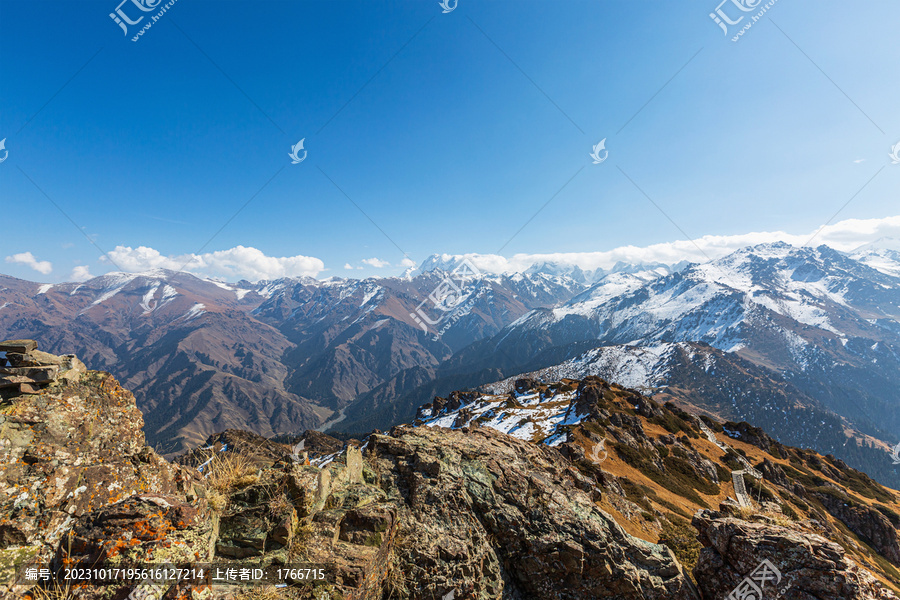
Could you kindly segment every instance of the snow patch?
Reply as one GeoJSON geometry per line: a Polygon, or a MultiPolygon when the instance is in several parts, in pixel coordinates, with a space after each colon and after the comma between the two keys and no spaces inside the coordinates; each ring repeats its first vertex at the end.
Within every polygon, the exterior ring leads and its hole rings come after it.
{"type": "Polygon", "coordinates": [[[182,317],[187,321],[191,320],[207,312],[205,309],[205,305],[201,303],[195,303],[182,317]]]}

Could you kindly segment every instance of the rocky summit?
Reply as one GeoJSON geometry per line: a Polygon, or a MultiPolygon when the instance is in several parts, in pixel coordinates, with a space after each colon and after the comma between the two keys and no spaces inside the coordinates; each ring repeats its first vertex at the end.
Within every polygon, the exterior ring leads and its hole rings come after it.
{"type": "MultiPolygon", "coordinates": [[[[267,438],[231,428],[169,462],[144,443],[142,416],[132,395],[107,373],[69,368],[30,390],[11,385],[0,390],[0,560],[3,598],[136,598],[425,600],[662,599],[786,598],[792,600],[891,599],[900,587],[897,527],[900,523],[900,495],[830,457],[781,445],[747,423],[720,423],[692,415],[596,377],[548,383],[522,379],[502,395],[460,391],[420,409],[418,423],[343,441],[311,430],[298,437],[267,438]],[[303,565],[322,570],[323,576],[312,581],[296,572],[275,585],[224,585],[192,577],[158,587],[127,579],[103,585],[27,579],[27,570],[151,564],[273,568],[303,565]]],[[[76,358],[37,355],[36,345],[5,345],[10,368],[75,364],[76,358]]]]}

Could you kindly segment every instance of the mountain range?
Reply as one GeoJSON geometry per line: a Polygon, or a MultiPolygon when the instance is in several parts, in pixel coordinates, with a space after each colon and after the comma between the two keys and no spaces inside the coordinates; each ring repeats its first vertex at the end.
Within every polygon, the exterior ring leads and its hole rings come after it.
{"type": "Polygon", "coordinates": [[[533,308],[566,301],[585,287],[569,278],[539,273],[481,277],[471,305],[438,336],[421,328],[409,314],[446,276],[437,270],[409,278],[315,280],[310,277],[230,284],[180,272],[161,270],[137,274],[111,273],[81,283],[39,284],[0,275],[0,328],[7,337],[40,337],[51,351],[69,347],[92,363],[115,374],[133,389],[146,416],[148,441],[169,451],[182,449],[226,428],[242,426],[269,436],[322,426],[362,393],[412,367],[428,373],[469,343],[494,333],[533,308]]]}
{"type": "Polygon", "coordinates": [[[782,441],[830,453],[896,487],[898,477],[887,455],[900,433],[900,255],[895,241],[885,240],[848,253],[776,243],[745,248],[704,264],[617,265],[609,271],[544,262],[520,273],[482,274],[449,290],[464,257],[436,256],[400,277],[345,279],[288,278],[272,281],[226,283],[181,272],[111,273],[81,283],[39,284],[0,275],[0,328],[7,337],[39,338],[50,351],[74,351],[92,365],[110,371],[134,392],[145,414],[147,440],[169,454],[196,445],[215,432],[240,427],[268,436],[326,427],[354,434],[411,420],[420,405],[453,390],[486,386],[523,373],[552,369],[581,377],[594,373],[712,415],[762,424],[782,441]]]}

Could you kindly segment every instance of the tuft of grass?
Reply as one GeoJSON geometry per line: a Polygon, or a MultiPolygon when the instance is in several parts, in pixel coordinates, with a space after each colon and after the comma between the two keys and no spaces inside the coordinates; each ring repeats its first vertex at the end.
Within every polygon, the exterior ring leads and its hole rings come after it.
{"type": "Polygon", "coordinates": [[[235,453],[227,453],[223,456],[216,456],[209,466],[209,474],[207,478],[208,485],[214,490],[227,495],[230,491],[247,486],[258,481],[258,470],[251,458],[243,454],[235,453]]]}
{"type": "Polygon", "coordinates": [[[307,519],[301,519],[297,529],[291,542],[289,553],[290,559],[295,562],[302,562],[306,560],[308,556],[308,544],[313,532],[313,527],[311,521],[307,519]]]}
{"type": "Polygon", "coordinates": [[[228,498],[220,492],[214,489],[210,489],[207,493],[207,501],[210,508],[216,513],[220,515],[223,514],[228,502],[228,498]]]}
{"type": "Polygon", "coordinates": [[[662,532],[658,542],[671,549],[688,574],[692,573],[697,562],[702,545],[697,538],[697,533],[686,520],[670,514],[666,519],[661,519],[662,532]]]}
{"type": "Polygon", "coordinates": [[[71,600],[75,598],[74,591],[72,587],[67,582],[64,586],[55,580],[46,587],[34,587],[27,591],[23,597],[27,600],[71,600]]]}
{"type": "Polygon", "coordinates": [[[785,502],[782,506],[782,511],[785,516],[792,521],[796,521],[800,520],[798,513],[789,504],[785,502]]]}

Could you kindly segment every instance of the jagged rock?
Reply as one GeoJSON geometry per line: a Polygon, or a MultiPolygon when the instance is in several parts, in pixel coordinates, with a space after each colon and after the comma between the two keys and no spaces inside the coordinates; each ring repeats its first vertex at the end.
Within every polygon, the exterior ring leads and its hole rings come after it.
{"type": "Polygon", "coordinates": [[[191,561],[205,561],[211,558],[212,523],[201,507],[184,502],[180,497],[158,494],[141,494],[84,515],[79,518],[64,542],[60,544],[55,558],[56,562],[84,566],[104,561],[126,561],[138,563],[171,561],[175,563],[191,561]]]}
{"type": "Polygon", "coordinates": [[[847,558],[841,546],[818,535],[771,524],[749,522],[707,510],[694,515],[693,524],[698,531],[700,541],[704,546],[693,572],[703,599],[725,598],[741,585],[746,585],[745,581],[763,565],[770,570],[768,581],[755,581],[761,587],[765,597],[779,597],[785,600],[827,600],[850,599],[856,600],[897,599],[895,595],[887,590],[866,571],[847,558]]]}
{"type": "Polygon", "coordinates": [[[523,394],[529,392],[538,388],[539,384],[535,379],[529,378],[520,378],[515,381],[513,388],[517,393],[523,394]]]}
{"type": "Polygon", "coordinates": [[[577,415],[588,415],[595,418],[599,416],[599,411],[598,404],[604,399],[604,395],[610,388],[609,383],[598,377],[591,376],[585,378],[579,385],[576,392],[576,399],[568,411],[572,416],[577,415]]]}
{"type": "Polygon", "coordinates": [[[62,366],[66,360],[66,356],[59,356],[37,350],[33,350],[27,353],[17,353],[7,352],[6,357],[12,367],[23,367],[47,365],[51,365],[62,366]]]}
{"type": "Polygon", "coordinates": [[[51,555],[62,537],[77,518],[134,494],[150,492],[198,496],[194,486],[200,482],[195,472],[169,464],[144,444],[143,420],[132,395],[124,389],[107,373],[91,372],[75,383],[67,382],[41,389],[38,394],[17,398],[12,413],[0,414],[0,462],[6,466],[0,471],[0,548],[26,545],[40,547],[39,555],[45,559],[51,555]]]}
{"type": "Polygon", "coordinates": [[[230,496],[227,507],[220,519],[218,535],[215,544],[216,554],[229,559],[241,559],[266,555],[266,563],[287,564],[288,549],[296,533],[299,521],[295,502],[302,499],[286,485],[286,472],[276,469],[269,469],[261,472],[261,477],[254,482],[233,492],[230,496]]]}
{"type": "Polygon", "coordinates": [[[4,377],[0,377],[0,388],[18,388],[22,384],[31,384],[36,382],[28,377],[17,375],[9,375],[4,377]]]}
{"type": "Polygon", "coordinates": [[[291,448],[286,444],[274,442],[254,433],[242,430],[228,429],[228,430],[209,436],[201,448],[191,450],[173,458],[174,463],[197,467],[209,459],[211,455],[219,455],[222,451],[232,454],[237,454],[247,457],[251,457],[261,465],[271,465],[290,456],[291,448]]]}
{"type": "Polygon", "coordinates": [[[857,504],[839,490],[829,493],[824,492],[828,488],[822,487],[820,491],[808,491],[811,495],[819,500],[829,513],[841,520],[850,530],[868,541],[872,547],[888,560],[896,565],[900,565],[900,541],[897,530],[888,518],[875,509],[857,504]]]}
{"type": "Polygon", "coordinates": [[[746,422],[734,423],[736,422],[727,422],[722,425],[728,431],[730,436],[755,446],[773,455],[783,458],[787,458],[787,452],[783,445],[775,440],[762,429],[754,426],[746,422]]]}
{"type": "Polygon", "coordinates": [[[3,343],[0,347],[11,349],[5,352],[5,360],[0,358],[0,386],[0,390],[4,390],[4,397],[10,397],[10,388],[16,388],[20,394],[37,394],[43,386],[49,385],[61,380],[75,383],[87,370],[84,364],[73,355],[58,356],[36,350],[36,343],[31,340],[17,340],[3,343]],[[24,352],[18,351],[32,348],[24,352]]]}
{"type": "Polygon", "coordinates": [[[324,433],[314,430],[307,430],[301,435],[299,439],[292,439],[293,444],[304,440],[304,450],[310,453],[311,456],[322,456],[335,453],[341,451],[345,443],[338,439],[324,433]]]}
{"type": "Polygon", "coordinates": [[[406,598],[437,597],[468,582],[476,598],[557,598],[561,589],[571,598],[610,596],[621,598],[698,598],[668,548],[632,538],[592,502],[590,496],[577,488],[566,460],[554,449],[538,446],[481,427],[457,431],[402,428],[393,429],[390,436],[371,436],[369,458],[381,473],[381,484],[398,503],[403,539],[395,548],[407,591],[406,598]]]}

